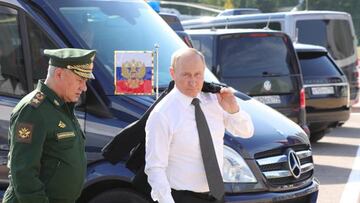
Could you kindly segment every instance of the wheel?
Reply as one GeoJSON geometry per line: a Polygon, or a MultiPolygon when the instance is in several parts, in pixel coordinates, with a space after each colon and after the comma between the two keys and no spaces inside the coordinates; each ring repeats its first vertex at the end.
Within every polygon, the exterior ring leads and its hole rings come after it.
{"type": "Polygon", "coordinates": [[[315,133],[311,132],[310,139],[311,142],[316,142],[323,138],[325,135],[326,131],[325,130],[321,130],[323,131],[313,132],[315,133]]]}
{"type": "Polygon", "coordinates": [[[88,203],[149,203],[150,201],[148,200],[140,194],[132,190],[128,189],[117,188],[107,191],[103,192],[99,194],[90,200],[88,203]]]}

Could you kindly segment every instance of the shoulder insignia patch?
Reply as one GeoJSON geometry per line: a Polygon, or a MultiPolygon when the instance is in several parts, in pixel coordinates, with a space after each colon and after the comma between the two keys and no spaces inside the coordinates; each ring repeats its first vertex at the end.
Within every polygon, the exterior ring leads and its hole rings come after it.
{"type": "Polygon", "coordinates": [[[32,124],[23,123],[19,123],[16,128],[16,140],[17,142],[26,143],[31,143],[32,138],[32,134],[33,126],[32,124]]]}
{"type": "Polygon", "coordinates": [[[36,108],[42,103],[46,96],[45,95],[45,94],[39,91],[39,93],[38,91],[32,99],[31,98],[30,105],[36,108]]]}

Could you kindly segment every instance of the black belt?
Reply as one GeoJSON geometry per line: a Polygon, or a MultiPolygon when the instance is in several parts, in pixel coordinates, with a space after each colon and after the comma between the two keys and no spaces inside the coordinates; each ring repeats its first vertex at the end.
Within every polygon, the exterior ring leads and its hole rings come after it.
{"type": "Polygon", "coordinates": [[[209,200],[215,200],[217,199],[213,197],[210,192],[207,192],[201,193],[185,190],[176,190],[172,189],[173,192],[178,193],[183,195],[187,195],[195,197],[202,199],[209,200]]]}

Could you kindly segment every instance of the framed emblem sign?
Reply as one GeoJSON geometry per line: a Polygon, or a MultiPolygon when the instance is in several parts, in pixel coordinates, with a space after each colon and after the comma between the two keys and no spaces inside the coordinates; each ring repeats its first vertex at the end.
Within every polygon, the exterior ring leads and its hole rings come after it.
{"type": "Polygon", "coordinates": [[[154,94],[154,55],[152,51],[115,51],[114,64],[114,72],[115,94],[117,95],[121,94],[132,95],[150,95],[154,94]]]}

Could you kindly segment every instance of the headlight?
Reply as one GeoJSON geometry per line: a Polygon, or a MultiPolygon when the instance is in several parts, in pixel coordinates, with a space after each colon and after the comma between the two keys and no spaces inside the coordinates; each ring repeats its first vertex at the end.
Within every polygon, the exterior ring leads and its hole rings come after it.
{"type": "Polygon", "coordinates": [[[224,146],[224,155],[223,176],[223,181],[225,182],[240,183],[252,183],[257,182],[256,179],[248,166],[242,157],[234,150],[227,146],[224,146]]]}

